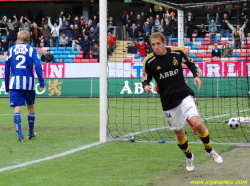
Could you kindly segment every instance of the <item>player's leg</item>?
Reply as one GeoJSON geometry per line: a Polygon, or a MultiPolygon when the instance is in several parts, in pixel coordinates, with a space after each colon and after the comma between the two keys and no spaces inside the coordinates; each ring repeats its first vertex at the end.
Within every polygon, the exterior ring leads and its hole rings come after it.
{"type": "Polygon", "coordinates": [[[36,136],[36,132],[34,130],[35,116],[35,112],[34,105],[27,105],[28,113],[28,119],[29,129],[28,138],[31,139],[36,136]]]}
{"type": "Polygon", "coordinates": [[[198,109],[195,104],[195,100],[191,97],[190,97],[186,99],[186,103],[185,106],[182,111],[187,114],[187,118],[192,125],[194,126],[197,131],[197,134],[203,143],[207,154],[209,154],[214,160],[217,164],[221,164],[223,161],[221,157],[212,149],[210,139],[209,132],[208,130],[202,122],[200,117],[198,109]],[[187,109],[188,107],[188,111],[187,109]]]}
{"type": "Polygon", "coordinates": [[[28,138],[31,139],[36,136],[36,132],[34,131],[35,115],[35,110],[34,106],[35,102],[35,96],[36,94],[34,90],[28,90],[26,91],[25,92],[25,97],[27,105],[28,113],[28,119],[29,129],[28,138]]]}
{"type": "Polygon", "coordinates": [[[24,141],[24,137],[22,132],[22,128],[21,111],[21,106],[25,105],[25,99],[22,90],[10,90],[10,107],[13,107],[14,117],[14,122],[16,130],[16,131],[18,134],[18,141],[22,142],[24,141]]]}
{"type": "Polygon", "coordinates": [[[185,117],[183,117],[181,110],[181,104],[179,105],[173,109],[166,111],[165,110],[165,114],[169,123],[170,129],[174,131],[176,135],[176,140],[179,147],[186,156],[187,167],[186,165],[187,172],[188,171],[193,171],[194,169],[194,157],[189,148],[187,136],[186,136],[184,127],[185,123],[185,117]]]}
{"type": "Polygon", "coordinates": [[[194,156],[192,152],[191,152],[189,148],[187,136],[186,136],[184,128],[180,129],[182,130],[176,131],[175,131],[177,143],[179,147],[186,156],[187,160],[186,158],[186,167],[187,171],[193,171],[195,167],[194,166],[194,156]]]}

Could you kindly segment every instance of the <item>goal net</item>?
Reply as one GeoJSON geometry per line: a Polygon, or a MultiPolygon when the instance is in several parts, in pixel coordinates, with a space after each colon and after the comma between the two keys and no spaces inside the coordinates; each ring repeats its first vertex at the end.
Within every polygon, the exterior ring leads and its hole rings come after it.
{"type": "MultiPolygon", "coordinates": [[[[202,74],[200,78],[203,83],[202,89],[198,91],[194,84],[192,74],[189,69],[183,68],[183,72],[187,85],[195,92],[195,96],[199,103],[199,109],[202,120],[210,132],[211,140],[217,142],[250,142],[250,108],[250,83],[249,79],[250,67],[250,35],[244,38],[241,49],[233,49],[234,41],[231,35],[228,37],[220,35],[220,31],[217,31],[217,42],[219,50],[223,52],[222,48],[228,43],[232,49],[230,57],[212,58],[212,52],[215,42],[209,43],[210,36],[209,32],[202,37],[199,36],[198,31],[199,26],[203,23],[207,26],[207,14],[210,14],[210,19],[215,19],[216,13],[220,8],[220,5],[209,5],[211,6],[191,7],[185,11],[184,15],[191,9],[193,14],[198,13],[199,17],[196,23],[196,29],[193,31],[191,39],[187,37],[187,29],[185,29],[184,46],[183,48],[190,57],[194,59],[195,65],[202,70],[202,74]],[[232,118],[238,119],[241,117],[238,127],[230,127],[228,122],[232,118]]],[[[136,140],[149,141],[158,141],[162,138],[167,141],[175,141],[175,135],[173,131],[170,131],[168,122],[163,111],[159,96],[156,90],[156,81],[152,80],[153,93],[149,95],[145,94],[141,82],[143,63],[139,63],[139,54],[126,54],[126,59],[108,63],[108,131],[109,137],[113,139],[128,140],[136,135],[136,140]]],[[[117,35],[116,48],[111,56],[116,56],[116,50],[121,49],[127,53],[127,48],[130,44],[130,40],[125,40],[117,35]]],[[[189,141],[197,141],[199,139],[190,125],[186,123],[185,128],[189,141]]],[[[223,11],[231,10],[233,17],[239,12],[239,9],[235,4],[224,6],[223,11]]],[[[179,46],[178,37],[172,37],[172,47],[179,46]]],[[[231,23],[235,26],[239,23],[237,19],[233,18],[231,23]]],[[[240,11],[245,12],[244,7],[241,7],[240,11]]],[[[182,24],[178,24],[178,27],[186,27],[182,24]]],[[[238,6],[244,6],[243,1],[238,6]]],[[[169,9],[170,12],[175,10],[169,9]]],[[[157,6],[154,10],[157,11],[157,6]]]]}

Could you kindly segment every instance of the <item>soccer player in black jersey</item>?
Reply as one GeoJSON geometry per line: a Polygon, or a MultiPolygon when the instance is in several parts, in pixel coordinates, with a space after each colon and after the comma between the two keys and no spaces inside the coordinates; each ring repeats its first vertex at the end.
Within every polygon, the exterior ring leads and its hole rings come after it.
{"type": "Polygon", "coordinates": [[[189,88],[185,82],[183,74],[182,63],[186,64],[193,74],[194,78],[194,84],[199,85],[198,90],[201,90],[202,84],[197,69],[193,61],[185,52],[181,47],[165,47],[166,43],[164,35],[158,32],[152,34],[149,39],[154,52],[148,55],[144,62],[142,84],[145,91],[148,94],[152,93],[152,88],[149,84],[153,76],[159,87],[160,96],[163,109],[167,118],[170,123],[170,130],[174,130],[177,138],[177,143],[180,149],[185,153],[187,165],[186,167],[187,171],[194,171],[194,154],[189,150],[187,135],[186,137],[184,127],[186,119],[194,126],[197,131],[197,133],[204,145],[206,152],[217,164],[221,164],[223,160],[211,147],[208,129],[204,125],[201,120],[198,109],[195,103],[194,94],[193,90],[189,88]]]}

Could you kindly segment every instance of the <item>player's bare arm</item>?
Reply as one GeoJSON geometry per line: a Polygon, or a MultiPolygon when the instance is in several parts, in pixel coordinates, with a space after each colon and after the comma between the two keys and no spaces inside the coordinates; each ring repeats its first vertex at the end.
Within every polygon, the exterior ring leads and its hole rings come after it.
{"type": "Polygon", "coordinates": [[[198,87],[199,85],[198,89],[199,91],[202,87],[202,82],[198,76],[197,75],[194,79],[194,83],[196,87],[198,83],[198,87]]]}

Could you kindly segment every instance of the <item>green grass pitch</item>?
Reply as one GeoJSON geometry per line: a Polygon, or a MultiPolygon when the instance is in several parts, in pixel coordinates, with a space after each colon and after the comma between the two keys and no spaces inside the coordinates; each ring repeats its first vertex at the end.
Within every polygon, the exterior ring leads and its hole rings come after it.
{"type": "MultiPolygon", "coordinates": [[[[81,185],[100,186],[104,185],[111,186],[145,186],[153,184],[155,181],[175,173],[180,170],[185,170],[185,157],[175,144],[143,143],[115,142],[108,142],[73,154],[16,169],[0,172],[0,185],[9,186],[30,186],[28,185],[41,186],[69,185],[76,186],[81,185]]],[[[27,140],[27,136],[24,143],[17,142],[17,137],[13,122],[13,111],[9,106],[9,100],[6,98],[0,98],[0,133],[1,139],[0,152],[0,169],[10,166],[19,164],[47,157],[99,141],[99,99],[93,98],[38,98],[36,101],[36,117],[35,128],[37,132],[37,137],[32,140],[27,140]]],[[[196,155],[196,164],[209,159],[203,149],[203,145],[190,144],[190,147],[196,155]]],[[[28,134],[27,111],[25,107],[22,107],[22,118],[23,130],[25,137],[28,134]]],[[[234,148],[234,146],[213,145],[218,153],[224,152],[234,148]]],[[[119,101],[121,108],[127,107],[130,101],[138,102],[138,100],[124,99],[119,101]]],[[[147,119],[141,108],[145,106],[134,105],[135,109],[141,110],[141,118],[147,119]]],[[[165,135],[163,130],[151,133],[147,132],[142,134],[150,137],[154,133],[165,135]]],[[[116,103],[118,99],[110,99],[109,103],[111,107],[111,102],[116,103]]],[[[148,118],[148,122],[153,119],[153,114],[148,118]]],[[[161,108],[157,106],[159,110],[158,114],[162,113],[161,108]]],[[[124,112],[132,112],[126,109],[124,112]]],[[[163,118],[160,118],[158,122],[161,122],[163,118]]],[[[147,103],[145,98],[144,103],[147,103]]],[[[134,119],[129,118],[130,121],[134,119]]]]}

